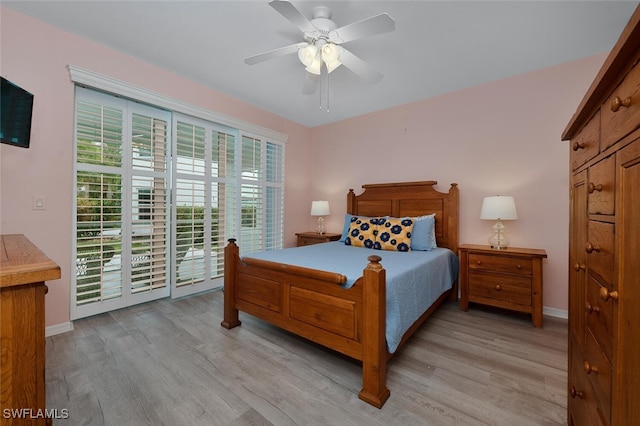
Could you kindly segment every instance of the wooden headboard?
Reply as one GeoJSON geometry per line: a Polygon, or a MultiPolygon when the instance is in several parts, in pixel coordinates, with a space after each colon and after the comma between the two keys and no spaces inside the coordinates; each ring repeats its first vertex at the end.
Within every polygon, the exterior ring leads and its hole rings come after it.
{"type": "Polygon", "coordinates": [[[452,183],[447,194],[433,189],[437,181],[414,182],[372,184],[362,185],[364,192],[357,196],[351,188],[347,195],[347,212],[353,215],[374,216],[412,217],[435,213],[436,235],[438,247],[446,247],[458,254],[459,197],[457,183],[452,183]]]}

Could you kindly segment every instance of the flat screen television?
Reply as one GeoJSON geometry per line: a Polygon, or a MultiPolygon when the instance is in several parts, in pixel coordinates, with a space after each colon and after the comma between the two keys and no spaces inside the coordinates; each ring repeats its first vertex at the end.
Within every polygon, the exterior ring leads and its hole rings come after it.
{"type": "Polygon", "coordinates": [[[15,84],[0,76],[1,80],[0,95],[1,99],[0,106],[0,142],[29,149],[33,103],[33,95],[15,84]]]}

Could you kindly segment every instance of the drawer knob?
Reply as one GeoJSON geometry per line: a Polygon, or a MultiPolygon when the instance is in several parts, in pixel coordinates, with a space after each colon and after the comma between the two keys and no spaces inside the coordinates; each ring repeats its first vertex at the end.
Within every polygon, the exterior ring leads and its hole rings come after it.
{"type": "Polygon", "coordinates": [[[621,97],[615,96],[611,102],[611,103],[610,107],[612,112],[616,112],[622,107],[628,108],[631,104],[631,99],[632,98],[628,97],[624,99],[619,98],[621,97]]]}
{"type": "Polygon", "coordinates": [[[598,369],[597,366],[591,365],[588,361],[584,361],[584,366],[583,364],[584,369],[587,374],[593,373],[596,374],[598,373],[598,369]]]}
{"type": "Polygon", "coordinates": [[[582,264],[580,264],[576,262],[574,265],[574,270],[578,272],[586,269],[586,265],[582,264]]]}
{"type": "Polygon", "coordinates": [[[614,300],[618,300],[619,295],[617,291],[609,291],[607,288],[603,287],[600,290],[600,296],[602,300],[607,301],[610,299],[614,300]]]}
{"type": "Polygon", "coordinates": [[[501,285],[497,284],[495,287],[495,290],[500,291],[501,289],[501,285]]]}
{"type": "Polygon", "coordinates": [[[476,261],[477,265],[481,265],[481,261],[479,260],[476,261]]]}
{"type": "Polygon", "coordinates": [[[573,385],[570,390],[570,394],[573,399],[578,398],[583,399],[584,397],[584,393],[581,391],[577,391],[573,385]]]}
{"type": "Polygon", "coordinates": [[[591,182],[590,182],[587,187],[587,192],[591,194],[592,193],[595,191],[599,192],[602,191],[603,187],[602,184],[595,184],[591,182]]]}
{"type": "Polygon", "coordinates": [[[587,302],[585,306],[585,310],[586,310],[588,314],[594,313],[599,313],[600,311],[599,307],[597,306],[593,306],[589,303],[587,302]]]}
{"type": "Polygon", "coordinates": [[[520,270],[521,268],[522,270],[522,265],[518,264],[517,264],[516,268],[520,270]]]}
{"type": "Polygon", "coordinates": [[[588,241],[585,245],[585,251],[588,253],[596,252],[600,252],[600,246],[596,245],[598,244],[595,245],[589,242],[588,241]]]}
{"type": "Polygon", "coordinates": [[[577,151],[580,149],[584,149],[585,147],[585,143],[583,142],[574,142],[572,146],[573,151],[577,151]]]}

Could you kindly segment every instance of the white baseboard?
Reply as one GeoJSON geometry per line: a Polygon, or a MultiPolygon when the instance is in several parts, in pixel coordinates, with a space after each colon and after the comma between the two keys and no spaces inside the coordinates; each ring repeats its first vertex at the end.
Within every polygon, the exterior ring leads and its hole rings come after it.
{"type": "Polygon", "coordinates": [[[569,311],[560,309],[547,307],[543,307],[543,315],[547,315],[550,316],[564,319],[568,319],[568,312],[569,311]]]}
{"type": "Polygon", "coordinates": [[[71,322],[68,322],[64,323],[58,324],[51,326],[49,326],[45,328],[45,337],[48,337],[67,332],[72,331],[73,331],[73,323],[71,322]]]}

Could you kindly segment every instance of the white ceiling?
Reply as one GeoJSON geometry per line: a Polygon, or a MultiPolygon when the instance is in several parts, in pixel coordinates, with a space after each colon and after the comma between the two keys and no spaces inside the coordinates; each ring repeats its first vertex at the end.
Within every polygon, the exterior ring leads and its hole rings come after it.
{"type": "Polygon", "coordinates": [[[396,31],[346,43],[345,47],[384,74],[383,81],[370,85],[363,82],[349,70],[341,67],[330,74],[330,112],[319,110],[319,95],[302,95],[304,68],[295,54],[250,66],[244,63],[245,57],[301,41],[301,32],[271,7],[266,1],[19,1],[2,0],[2,5],[168,70],[307,126],[312,127],[423,99],[607,51],[611,49],[639,2],[623,1],[308,1],[292,0],[293,4],[309,19],[313,6],[328,5],[333,13],[333,19],[339,27],[386,11],[396,22],[396,31]]]}

